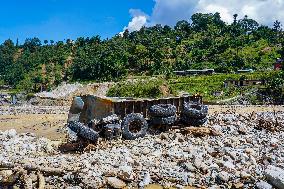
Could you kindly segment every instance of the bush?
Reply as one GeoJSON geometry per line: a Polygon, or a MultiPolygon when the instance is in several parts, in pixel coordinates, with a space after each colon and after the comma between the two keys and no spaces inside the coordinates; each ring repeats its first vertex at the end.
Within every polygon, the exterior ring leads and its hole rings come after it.
{"type": "MultiPolygon", "coordinates": [[[[126,97],[145,98],[159,98],[165,96],[165,94],[162,89],[163,88],[169,88],[167,87],[168,85],[163,80],[159,79],[143,79],[141,80],[131,81],[127,81],[121,82],[117,84],[110,88],[107,94],[107,96],[114,97],[126,97]]],[[[169,94],[173,94],[174,93],[170,88],[169,90],[169,94]]]]}

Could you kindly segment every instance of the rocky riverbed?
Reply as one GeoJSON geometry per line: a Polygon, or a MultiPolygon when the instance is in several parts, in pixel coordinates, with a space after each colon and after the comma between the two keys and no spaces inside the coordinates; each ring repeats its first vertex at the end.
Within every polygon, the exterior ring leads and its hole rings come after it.
{"type": "Polygon", "coordinates": [[[147,135],[146,137],[131,141],[122,140],[110,141],[100,140],[98,144],[84,153],[61,153],[58,149],[58,144],[46,138],[39,138],[34,134],[27,133],[22,135],[14,130],[8,130],[0,133],[0,183],[8,185],[12,175],[20,172],[22,176],[15,180],[14,186],[23,185],[38,188],[44,184],[46,188],[123,188],[127,187],[132,188],[168,188],[172,187],[181,188],[191,186],[195,188],[263,188],[268,189],[273,187],[282,189],[284,185],[284,128],[284,112],[266,112],[238,113],[231,111],[211,113],[208,122],[203,128],[175,129],[168,132],[155,135],[147,135]],[[41,174],[45,178],[42,180],[41,174]]]}

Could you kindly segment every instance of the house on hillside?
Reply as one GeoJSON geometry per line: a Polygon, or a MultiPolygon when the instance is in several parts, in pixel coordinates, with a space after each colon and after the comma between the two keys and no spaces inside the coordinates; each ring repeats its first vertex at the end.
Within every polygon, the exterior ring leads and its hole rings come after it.
{"type": "Polygon", "coordinates": [[[197,70],[193,69],[191,70],[175,71],[174,72],[175,75],[182,76],[198,75],[211,75],[215,73],[215,70],[213,69],[209,69],[197,70]]]}
{"type": "Polygon", "coordinates": [[[0,85],[0,90],[7,90],[12,89],[12,87],[8,85],[0,85]]]}
{"type": "Polygon", "coordinates": [[[284,62],[284,59],[282,59],[278,58],[274,64],[274,70],[281,70],[284,62]]]}
{"type": "Polygon", "coordinates": [[[259,85],[263,85],[267,82],[264,80],[243,80],[239,79],[241,80],[225,80],[224,82],[224,86],[225,88],[230,87],[239,87],[252,86],[259,85]]]}
{"type": "Polygon", "coordinates": [[[178,76],[186,76],[187,75],[186,71],[174,71],[174,74],[178,76]]]}
{"type": "Polygon", "coordinates": [[[253,71],[253,69],[244,69],[240,70],[237,70],[237,73],[252,73],[253,71]]]}

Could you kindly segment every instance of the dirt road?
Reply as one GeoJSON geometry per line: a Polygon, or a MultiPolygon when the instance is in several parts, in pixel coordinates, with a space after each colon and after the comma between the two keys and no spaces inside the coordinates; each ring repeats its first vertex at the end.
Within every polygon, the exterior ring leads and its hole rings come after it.
{"type": "Polygon", "coordinates": [[[4,131],[6,130],[15,129],[19,133],[35,133],[37,136],[49,138],[53,140],[61,140],[65,135],[63,129],[67,119],[68,107],[36,107],[33,106],[24,108],[26,107],[21,108],[17,107],[0,107],[0,130],[4,131]]]}
{"type": "MultiPolygon", "coordinates": [[[[6,112],[4,116],[3,110],[0,109],[0,130],[4,131],[11,129],[16,129],[17,132],[22,133],[31,132],[29,133],[34,133],[38,136],[45,137],[54,140],[62,140],[65,136],[64,130],[64,126],[66,123],[68,111],[68,107],[61,108],[59,107],[52,107],[53,112],[48,111],[47,110],[45,114],[45,109],[41,107],[37,107],[32,111],[18,111],[17,113],[13,113],[16,111],[6,112]]],[[[215,112],[220,112],[233,111],[240,114],[245,113],[249,113],[255,111],[255,112],[274,111],[272,110],[279,111],[284,111],[284,106],[229,106],[209,105],[209,114],[213,114],[215,112]]]]}

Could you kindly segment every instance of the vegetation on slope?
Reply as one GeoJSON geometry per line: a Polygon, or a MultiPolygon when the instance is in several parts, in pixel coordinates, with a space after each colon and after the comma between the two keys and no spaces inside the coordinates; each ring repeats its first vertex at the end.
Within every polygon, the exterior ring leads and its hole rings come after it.
{"type": "Polygon", "coordinates": [[[149,78],[137,79],[134,81],[122,81],[113,86],[108,92],[107,96],[114,96],[143,98],[156,98],[168,96],[172,96],[176,95],[180,93],[196,94],[198,93],[202,95],[206,101],[212,101],[225,99],[235,97],[233,96],[244,94],[252,90],[252,89],[257,87],[232,87],[224,88],[224,81],[228,79],[232,79],[236,80],[243,79],[258,79],[260,80],[270,78],[274,78],[279,74],[276,72],[255,72],[257,73],[239,74],[219,74],[199,76],[185,77],[172,77],[166,80],[163,78],[149,78]],[[213,92],[223,92],[222,96],[215,96],[213,92]],[[166,93],[162,91],[163,87],[168,89],[166,93]]]}
{"type": "Polygon", "coordinates": [[[255,21],[247,17],[239,18],[235,14],[233,23],[227,24],[221,20],[219,13],[211,14],[206,14],[196,13],[191,18],[192,22],[182,21],[177,22],[174,28],[167,26],[156,25],[151,27],[144,27],[139,31],[131,32],[125,31],[122,36],[117,35],[109,39],[102,40],[98,35],[90,38],[79,38],[75,41],[69,40],[56,42],[47,40],[41,41],[37,38],[27,39],[24,44],[20,45],[18,43],[14,44],[11,40],[6,40],[0,47],[0,83],[30,92],[34,92],[44,89],[48,89],[58,84],[63,81],[71,82],[76,81],[102,81],[119,80],[129,75],[145,75],[150,76],[156,74],[170,75],[173,70],[179,70],[200,68],[214,68],[217,72],[230,73],[239,69],[249,68],[263,71],[271,69],[276,58],[284,57],[284,35],[280,24],[277,20],[271,28],[267,26],[260,25],[255,21]]]}

